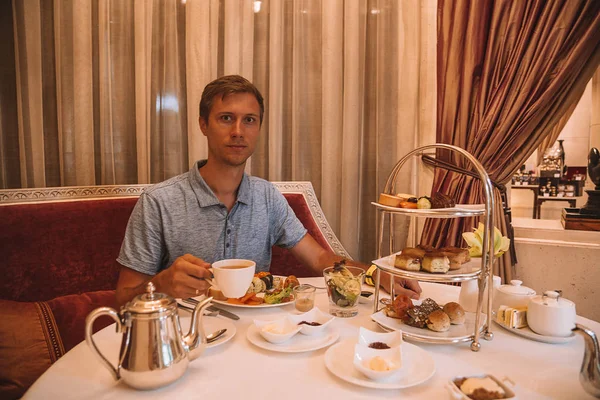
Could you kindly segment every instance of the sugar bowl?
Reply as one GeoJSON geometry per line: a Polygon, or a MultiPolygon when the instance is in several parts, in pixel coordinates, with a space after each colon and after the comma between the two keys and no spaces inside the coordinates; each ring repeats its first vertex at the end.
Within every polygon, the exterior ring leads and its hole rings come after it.
{"type": "Polygon", "coordinates": [[[549,336],[566,337],[572,335],[572,330],[575,326],[576,310],[575,303],[562,297],[560,291],[545,291],[543,295],[537,295],[528,302],[527,321],[531,330],[541,335],[549,336]]]}

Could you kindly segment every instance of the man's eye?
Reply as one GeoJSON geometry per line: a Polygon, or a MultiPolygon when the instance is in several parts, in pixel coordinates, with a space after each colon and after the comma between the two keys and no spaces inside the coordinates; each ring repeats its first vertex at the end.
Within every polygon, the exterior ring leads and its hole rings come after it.
{"type": "Polygon", "coordinates": [[[256,118],[254,117],[246,117],[245,120],[246,123],[251,124],[256,122],[256,118]]]}
{"type": "Polygon", "coordinates": [[[228,115],[223,115],[222,117],[221,115],[221,120],[226,121],[224,122],[228,122],[232,121],[232,117],[228,115]]]}

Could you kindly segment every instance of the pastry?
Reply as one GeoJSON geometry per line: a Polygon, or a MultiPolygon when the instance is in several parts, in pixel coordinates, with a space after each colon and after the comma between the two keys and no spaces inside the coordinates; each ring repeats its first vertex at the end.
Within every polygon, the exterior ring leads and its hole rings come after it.
{"type": "MultiPolygon", "coordinates": [[[[440,249],[440,251],[445,252],[451,254],[455,261],[461,264],[462,264],[471,260],[470,259],[469,250],[464,248],[460,248],[452,246],[447,246],[449,247],[444,247],[440,249]]],[[[449,260],[452,262],[452,259],[449,260]]]]}
{"type": "Polygon", "coordinates": [[[427,323],[428,316],[434,311],[441,310],[441,308],[432,298],[427,298],[422,301],[421,305],[410,308],[406,311],[406,317],[402,319],[404,323],[411,326],[421,328],[425,328],[427,323]]]}
{"type": "Polygon", "coordinates": [[[449,271],[450,267],[450,262],[447,256],[442,253],[436,252],[430,252],[423,257],[421,265],[422,269],[431,273],[445,273],[449,271]]]}
{"type": "Polygon", "coordinates": [[[387,194],[381,193],[379,197],[379,201],[378,202],[383,205],[393,207],[400,207],[401,202],[405,201],[405,199],[397,197],[398,196],[387,194]]]}
{"type": "Polygon", "coordinates": [[[421,267],[421,259],[417,257],[411,256],[403,253],[401,254],[397,254],[395,260],[394,266],[397,268],[409,271],[420,271],[421,267]]]}
{"type": "Polygon", "coordinates": [[[426,252],[425,250],[420,248],[407,247],[402,250],[402,254],[405,255],[417,258],[421,258],[425,256],[426,252]]]}
{"type": "Polygon", "coordinates": [[[433,209],[446,208],[450,208],[455,206],[455,203],[453,199],[446,195],[439,192],[435,192],[431,198],[431,204],[433,209]]]}
{"type": "Polygon", "coordinates": [[[433,246],[429,245],[424,245],[420,244],[416,246],[418,247],[417,248],[422,250],[426,252],[430,252],[435,250],[435,248],[433,246]]]}
{"type": "Polygon", "coordinates": [[[458,303],[454,302],[450,302],[444,305],[443,310],[448,316],[451,324],[456,325],[461,325],[465,323],[465,312],[463,308],[458,303]]]}
{"type": "Polygon", "coordinates": [[[414,307],[412,300],[408,296],[404,295],[398,295],[390,304],[385,307],[385,312],[388,317],[400,319],[405,319],[407,315],[408,310],[414,307]]]}
{"type": "Polygon", "coordinates": [[[429,314],[427,321],[427,327],[432,330],[438,332],[443,332],[447,331],[450,327],[450,319],[448,315],[444,311],[440,310],[436,310],[429,314]]]}

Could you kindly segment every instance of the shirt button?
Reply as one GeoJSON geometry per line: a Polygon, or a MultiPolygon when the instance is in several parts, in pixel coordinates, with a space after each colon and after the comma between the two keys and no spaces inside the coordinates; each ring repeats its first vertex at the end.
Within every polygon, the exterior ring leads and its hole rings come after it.
{"type": "Polygon", "coordinates": [[[231,229],[227,229],[227,234],[230,234],[231,233],[231,229]]]}
{"type": "Polygon", "coordinates": [[[226,248],[229,248],[230,247],[230,243],[226,243],[226,248]]]}

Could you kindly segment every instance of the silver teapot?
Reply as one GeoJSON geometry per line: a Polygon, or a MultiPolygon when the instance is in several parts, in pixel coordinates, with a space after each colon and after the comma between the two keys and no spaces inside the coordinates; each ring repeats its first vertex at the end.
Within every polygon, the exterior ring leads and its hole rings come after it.
{"type": "Polygon", "coordinates": [[[210,304],[212,296],[198,303],[193,311],[188,335],[182,336],[176,300],[168,295],[155,292],[155,287],[150,281],[146,288],[147,292],[136,297],[124,306],[119,313],[110,307],[102,307],[94,310],[86,318],[85,341],[117,380],[122,378],[127,385],[137,389],[152,389],[167,385],[175,381],[184,374],[190,361],[198,357],[203,351],[206,345],[206,339],[202,323],[203,310],[210,304]],[[104,314],[111,317],[117,322],[117,333],[123,333],[118,363],[116,367],[101,353],[93,339],[92,333],[93,321],[104,314]]]}
{"type": "Polygon", "coordinates": [[[585,345],[585,351],[580,373],[579,379],[585,391],[595,397],[600,398],[600,370],[599,347],[597,338],[594,332],[588,328],[579,324],[575,324],[576,326],[572,331],[580,334],[584,337],[585,345]]]}

